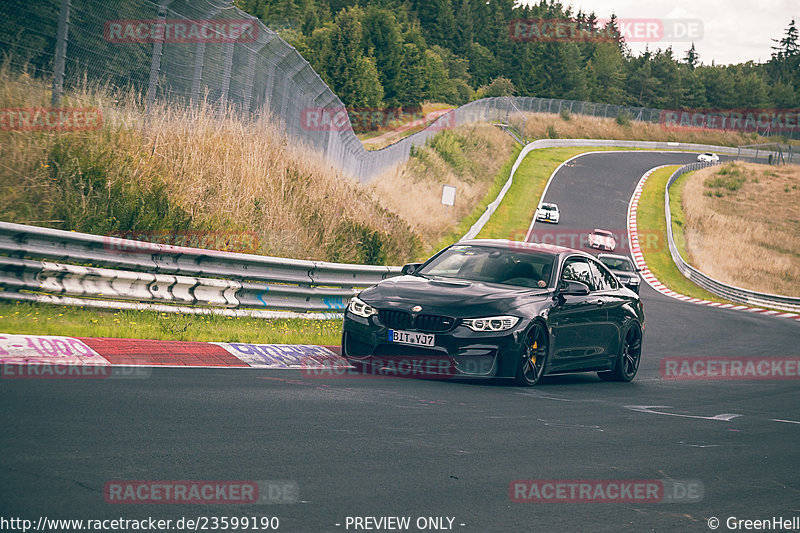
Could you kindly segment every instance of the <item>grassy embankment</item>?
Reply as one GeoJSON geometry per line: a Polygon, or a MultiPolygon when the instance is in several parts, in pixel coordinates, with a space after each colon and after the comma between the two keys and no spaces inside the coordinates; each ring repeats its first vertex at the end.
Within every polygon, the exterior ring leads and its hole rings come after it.
{"type": "Polygon", "coordinates": [[[800,215],[797,210],[800,203],[800,165],[773,166],[740,162],[700,170],[688,177],[680,189],[683,211],[682,232],[685,242],[683,253],[688,262],[704,273],[722,282],[761,292],[800,297],[800,215]]]}

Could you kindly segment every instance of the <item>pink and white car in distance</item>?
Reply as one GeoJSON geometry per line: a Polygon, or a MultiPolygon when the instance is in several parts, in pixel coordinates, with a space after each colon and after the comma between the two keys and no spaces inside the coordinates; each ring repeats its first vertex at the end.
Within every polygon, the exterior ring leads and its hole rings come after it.
{"type": "Polygon", "coordinates": [[[616,241],[613,235],[610,231],[596,228],[588,236],[588,243],[589,247],[610,252],[614,250],[616,246],[616,241]]]}

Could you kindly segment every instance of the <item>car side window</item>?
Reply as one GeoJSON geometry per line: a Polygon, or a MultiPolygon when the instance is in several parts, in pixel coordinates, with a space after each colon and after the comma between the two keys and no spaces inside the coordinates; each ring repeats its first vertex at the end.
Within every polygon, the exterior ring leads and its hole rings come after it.
{"type": "Polygon", "coordinates": [[[586,260],[582,258],[571,258],[573,259],[568,259],[562,271],[562,279],[564,280],[579,281],[587,285],[590,291],[596,290],[596,286],[590,266],[586,260]]]}
{"type": "Polygon", "coordinates": [[[602,265],[595,261],[590,261],[590,264],[592,272],[592,276],[597,290],[614,290],[618,288],[617,282],[613,275],[602,265]]]}

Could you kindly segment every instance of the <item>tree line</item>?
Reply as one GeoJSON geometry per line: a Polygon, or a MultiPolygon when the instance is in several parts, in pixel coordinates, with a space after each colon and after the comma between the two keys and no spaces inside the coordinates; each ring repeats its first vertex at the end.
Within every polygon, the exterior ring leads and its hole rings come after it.
{"type": "Polygon", "coordinates": [[[512,37],[510,26],[516,19],[570,19],[600,29],[596,13],[574,12],[556,0],[542,0],[536,5],[516,5],[514,0],[235,0],[236,6],[258,18],[299,50],[348,108],[398,107],[415,108],[426,100],[459,105],[480,97],[509,95],[547,97],[669,109],[800,108],[800,48],[795,20],[791,21],[783,36],[774,40],[773,53],[768,62],[721,65],[703,63],[693,45],[683,57],[677,57],[670,46],[633,54],[616,28],[617,20],[614,15],[601,27],[616,38],[604,41],[566,42],[521,41],[512,37]]]}

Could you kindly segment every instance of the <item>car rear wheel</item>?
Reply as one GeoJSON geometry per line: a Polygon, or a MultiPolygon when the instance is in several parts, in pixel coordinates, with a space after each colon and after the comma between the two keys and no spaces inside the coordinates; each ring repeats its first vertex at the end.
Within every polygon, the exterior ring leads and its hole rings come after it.
{"type": "Polygon", "coordinates": [[[614,370],[606,372],[598,372],[598,376],[605,381],[610,381],[629,382],[633,380],[638,370],[641,355],[642,335],[641,329],[638,323],[632,323],[628,327],[623,337],[623,340],[614,370]]]}
{"type": "Polygon", "coordinates": [[[518,365],[515,381],[518,385],[533,386],[537,384],[544,373],[548,350],[548,341],[546,332],[544,326],[536,321],[529,331],[526,337],[526,345],[518,365]]]}

